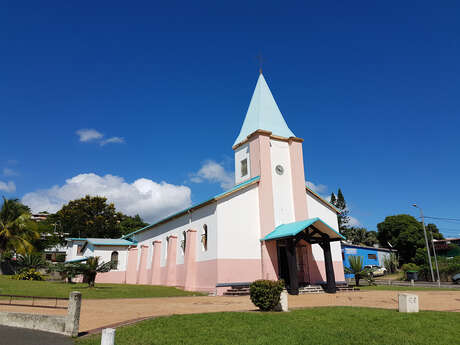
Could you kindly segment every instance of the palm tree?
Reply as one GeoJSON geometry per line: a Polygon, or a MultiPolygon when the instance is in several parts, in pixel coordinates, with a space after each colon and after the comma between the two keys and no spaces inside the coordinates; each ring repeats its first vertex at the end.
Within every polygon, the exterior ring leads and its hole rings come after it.
{"type": "Polygon", "coordinates": [[[91,257],[86,260],[86,264],[82,264],[81,269],[84,275],[84,281],[88,283],[89,287],[94,287],[96,277],[98,273],[104,273],[109,271],[113,268],[114,264],[112,261],[100,264],[99,261],[100,257],[91,257]]]}
{"type": "Polygon", "coordinates": [[[360,278],[367,276],[369,274],[369,270],[363,268],[363,257],[361,256],[350,256],[348,257],[349,265],[351,267],[345,267],[344,270],[346,274],[353,274],[355,277],[356,286],[359,286],[359,282],[360,278]]]}
{"type": "Polygon", "coordinates": [[[0,255],[2,255],[6,252],[11,251],[15,253],[22,254],[31,253],[34,248],[32,244],[32,241],[39,238],[39,234],[36,230],[36,224],[30,218],[29,208],[27,206],[23,205],[16,199],[11,199],[9,200],[3,197],[3,204],[0,210],[0,255]]]}

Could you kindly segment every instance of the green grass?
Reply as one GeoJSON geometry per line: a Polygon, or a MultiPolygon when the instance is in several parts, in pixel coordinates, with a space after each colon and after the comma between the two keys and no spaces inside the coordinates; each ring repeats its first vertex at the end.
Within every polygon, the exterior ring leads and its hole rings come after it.
{"type": "MultiPolygon", "coordinates": [[[[459,333],[460,313],[436,312],[423,312],[412,314],[402,313],[392,310],[344,307],[329,307],[295,310],[288,313],[265,313],[257,312],[235,313],[237,312],[171,316],[153,319],[129,326],[118,328],[116,332],[116,345],[187,344],[329,344],[390,344],[427,344],[434,345],[459,344],[459,333]]],[[[100,336],[90,336],[75,340],[77,345],[100,345],[100,336]]]]}
{"type": "Polygon", "coordinates": [[[98,284],[93,288],[88,288],[87,284],[68,284],[60,282],[38,281],[33,281],[13,280],[6,276],[0,276],[0,294],[30,295],[35,296],[68,297],[71,291],[80,291],[83,298],[90,299],[121,298],[135,298],[158,297],[188,296],[195,295],[203,295],[197,292],[184,291],[173,287],[142,285],[114,284],[98,284]]]}
{"type": "Polygon", "coordinates": [[[413,286],[415,287],[407,286],[385,285],[370,286],[366,285],[361,285],[357,288],[360,288],[362,290],[382,290],[387,291],[385,290],[394,291],[409,291],[413,290],[418,291],[458,291],[460,294],[460,288],[448,288],[426,287],[421,287],[413,286]]]}

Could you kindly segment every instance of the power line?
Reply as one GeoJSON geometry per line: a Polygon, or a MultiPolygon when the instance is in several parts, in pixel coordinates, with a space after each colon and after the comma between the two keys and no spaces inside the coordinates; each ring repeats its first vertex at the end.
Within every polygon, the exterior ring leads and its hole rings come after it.
{"type": "Polygon", "coordinates": [[[460,221],[460,219],[458,218],[451,218],[437,217],[425,216],[425,218],[427,218],[439,220],[457,221],[460,221]]]}

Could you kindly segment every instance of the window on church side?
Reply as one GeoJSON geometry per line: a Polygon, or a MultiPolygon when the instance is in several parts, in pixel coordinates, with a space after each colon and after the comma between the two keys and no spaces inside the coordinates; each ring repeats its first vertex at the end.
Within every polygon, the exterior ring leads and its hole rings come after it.
{"type": "Polygon", "coordinates": [[[207,251],[208,235],[208,231],[207,226],[205,223],[203,226],[203,231],[201,237],[202,249],[203,251],[207,251]]]}
{"type": "Polygon", "coordinates": [[[111,257],[111,261],[113,265],[112,269],[118,269],[118,252],[114,251],[113,253],[112,251],[111,257]]]}
{"type": "Polygon", "coordinates": [[[247,158],[246,158],[241,161],[241,177],[246,176],[248,173],[248,163],[247,158]]]}
{"type": "Polygon", "coordinates": [[[185,255],[186,247],[186,233],[184,230],[182,233],[181,247],[182,249],[182,254],[185,255]]]}

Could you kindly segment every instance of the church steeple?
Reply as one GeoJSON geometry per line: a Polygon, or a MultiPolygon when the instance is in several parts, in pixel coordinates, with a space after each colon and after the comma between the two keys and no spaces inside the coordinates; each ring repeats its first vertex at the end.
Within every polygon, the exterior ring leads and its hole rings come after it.
{"type": "Polygon", "coordinates": [[[289,138],[290,137],[295,137],[294,133],[290,130],[285,121],[262,74],[260,73],[247,113],[240,132],[233,146],[245,140],[249,135],[257,130],[264,130],[272,132],[273,135],[289,138]]]}

